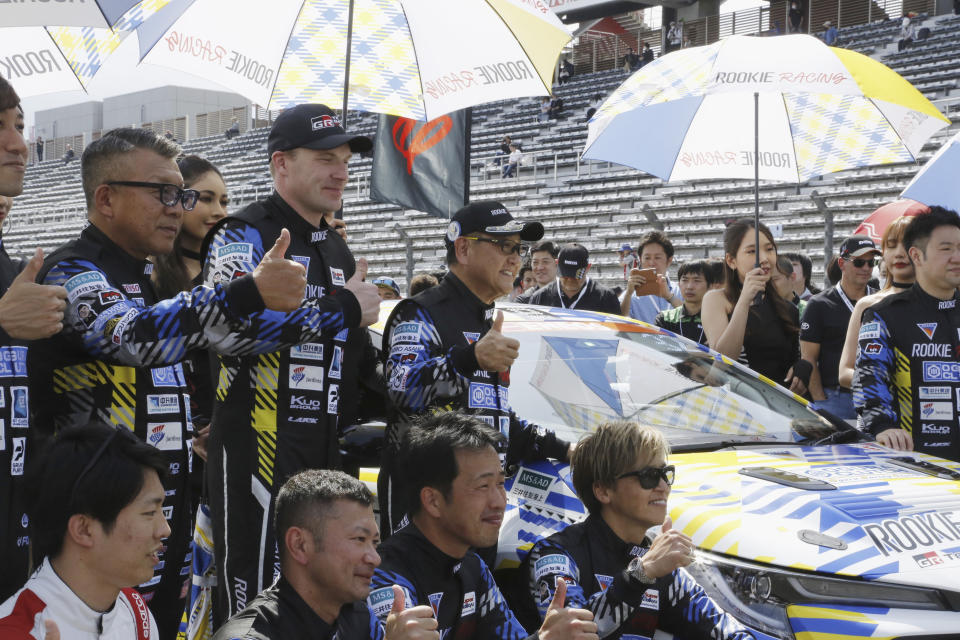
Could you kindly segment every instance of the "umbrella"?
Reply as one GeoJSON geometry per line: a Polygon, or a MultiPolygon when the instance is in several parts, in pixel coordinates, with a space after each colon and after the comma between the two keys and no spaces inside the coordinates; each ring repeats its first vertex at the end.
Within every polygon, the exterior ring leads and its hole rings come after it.
{"type": "MultiPolygon", "coordinates": [[[[0,23],[5,27],[17,27],[50,25],[107,28],[112,27],[140,4],[140,0],[95,0],[76,2],[58,2],[52,5],[48,2],[19,2],[15,0],[10,4],[0,2],[0,23]]],[[[166,4],[167,0],[161,0],[159,4],[166,4]]],[[[154,0],[148,4],[157,4],[154,0]]]]}
{"type": "Polygon", "coordinates": [[[900,195],[905,198],[910,198],[930,206],[940,206],[960,212],[960,190],[956,184],[958,173],[960,169],[960,132],[943,145],[915,176],[900,195]]]}
{"type": "Polygon", "coordinates": [[[516,97],[549,94],[557,57],[571,37],[543,0],[460,0],[451,3],[432,0],[273,0],[265,13],[260,0],[181,0],[186,7],[179,16],[159,17],[144,24],[138,33],[147,51],[140,61],[199,75],[269,108],[284,108],[303,102],[320,102],[357,110],[391,114],[426,121],[475,104],[516,97]]]}
{"type": "Polygon", "coordinates": [[[854,51],[829,47],[813,36],[791,35],[772,38],[733,36],[708,46],[680,50],[659,58],[634,74],[604,102],[590,121],[584,157],[626,164],[666,180],[735,178],[755,180],[755,216],[759,224],[759,179],[799,183],[815,176],[855,167],[914,161],[927,138],[950,123],[918,90],[891,69],[854,51]]]}
{"type": "Polygon", "coordinates": [[[882,205],[866,218],[853,233],[869,235],[879,247],[884,232],[892,221],[902,216],[911,216],[929,212],[929,207],[914,200],[906,199],[902,199],[882,205]]]}
{"type": "Polygon", "coordinates": [[[143,0],[112,24],[114,28],[21,26],[7,27],[0,30],[0,74],[13,84],[21,98],[70,90],[84,90],[107,56],[113,52],[130,32],[166,5],[169,0],[143,0]]]}

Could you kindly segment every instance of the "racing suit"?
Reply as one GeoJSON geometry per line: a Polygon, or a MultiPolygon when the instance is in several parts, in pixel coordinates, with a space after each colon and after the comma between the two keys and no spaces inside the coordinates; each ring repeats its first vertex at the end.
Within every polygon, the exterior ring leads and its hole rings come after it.
{"type": "MultiPolygon", "coordinates": [[[[95,226],[88,226],[77,239],[51,253],[37,279],[46,284],[64,285],[68,294],[63,331],[49,339],[35,342],[29,350],[35,431],[41,434],[94,421],[131,429],[140,438],[161,450],[169,466],[164,483],[166,497],[163,509],[172,530],[153,578],[139,588],[155,614],[162,638],[175,633],[183,612],[190,578],[191,500],[188,477],[192,426],[188,394],[180,361],[191,348],[211,348],[220,352],[262,352],[277,349],[277,340],[263,330],[263,302],[251,276],[213,288],[199,287],[158,303],[150,278],[153,264],[130,256],[95,226]]],[[[295,343],[300,333],[313,336],[323,325],[341,321],[340,305],[306,304],[290,315],[283,338],[295,343]]]]}
{"type": "Polygon", "coordinates": [[[860,412],[863,428],[876,435],[888,429],[903,429],[912,434],[914,450],[953,460],[960,461],[960,436],[958,432],[957,407],[960,391],[960,298],[940,300],[929,295],[917,283],[909,289],[886,297],[865,311],[860,331],[853,389],[855,405],[860,412]]]}
{"type": "Polygon", "coordinates": [[[471,551],[461,558],[450,557],[438,549],[411,523],[398,531],[379,547],[382,563],[375,571],[367,603],[381,620],[385,620],[393,605],[392,585],[396,584],[404,590],[405,607],[431,604],[438,623],[439,636],[448,640],[499,639],[517,640],[529,636],[509,608],[486,565],[477,554],[471,551]]]}
{"type": "Polygon", "coordinates": [[[588,609],[593,612],[600,638],[653,637],[656,629],[671,632],[676,637],[688,639],[750,639],[754,636],[730,616],[721,610],[685,570],[681,568],[657,579],[654,585],[643,585],[628,574],[626,568],[632,558],[646,553],[646,548],[622,541],[599,516],[590,515],[584,522],[568,526],[563,530],[535,543],[523,564],[521,574],[527,577],[529,598],[525,612],[535,609],[542,620],[552,599],[558,579],[567,581],[566,606],[588,609]]]}
{"type": "Polygon", "coordinates": [[[275,584],[255,597],[247,608],[232,618],[216,632],[212,640],[382,640],[384,636],[383,625],[365,602],[352,602],[343,606],[333,624],[328,624],[316,614],[287,581],[281,576],[275,584]]]}
{"type": "Polygon", "coordinates": [[[566,461],[569,444],[552,433],[521,419],[509,408],[509,372],[488,372],[479,368],[473,345],[491,328],[495,305],[482,302],[450,271],[439,284],[397,304],[385,325],[383,347],[388,394],[392,405],[378,483],[382,534],[386,535],[398,526],[406,510],[395,472],[401,438],[417,415],[434,410],[460,409],[469,411],[509,438],[504,460],[508,469],[522,460],[536,461],[549,457],[566,461]]]}
{"type": "MultiPolygon", "coordinates": [[[[27,347],[25,342],[13,339],[0,327],[0,568],[0,600],[7,598],[23,585],[28,576],[28,558],[29,546],[28,521],[23,503],[23,478],[26,453],[31,439],[27,369],[27,347]]],[[[8,255],[0,243],[0,297],[5,293],[21,269],[8,255]]]]}
{"type": "Polygon", "coordinates": [[[302,339],[296,311],[291,322],[285,315],[265,311],[258,322],[259,339],[274,345],[268,354],[261,348],[220,357],[208,452],[207,479],[219,579],[214,614],[215,625],[243,609],[252,598],[279,577],[279,559],[273,526],[273,498],[289,476],[306,468],[335,468],[339,467],[338,416],[340,409],[340,388],[348,329],[360,326],[360,305],[344,286],[355,270],[355,262],[343,239],[325,224],[314,228],[276,193],[223,220],[208,234],[203,277],[209,287],[250,273],[286,227],[291,234],[287,258],[304,265],[307,275],[306,299],[330,305],[335,310],[314,326],[310,338],[302,339]]]}
{"type": "Polygon", "coordinates": [[[0,605],[0,638],[7,640],[42,640],[46,637],[44,623],[47,619],[56,622],[62,640],[156,640],[160,637],[153,617],[140,594],[135,589],[122,589],[111,609],[106,612],[99,612],[92,609],[63,582],[51,566],[49,560],[45,559],[42,564],[21,589],[0,605]]]}

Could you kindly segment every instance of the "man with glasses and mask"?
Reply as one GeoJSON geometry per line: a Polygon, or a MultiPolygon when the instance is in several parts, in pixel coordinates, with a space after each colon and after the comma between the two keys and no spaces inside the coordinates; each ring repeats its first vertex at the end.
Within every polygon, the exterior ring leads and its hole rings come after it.
{"type": "Polygon", "coordinates": [[[385,374],[391,407],[379,481],[381,534],[385,537],[399,525],[407,510],[401,488],[403,477],[396,461],[400,441],[414,417],[441,407],[469,411],[509,438],[505,453],[507,468],[521,460],[550,458],[565,459],[570,445],[554,434],[520,419],[509,406],[509,369],[518,355],[519,342],[502,334],[503,315],[495,310],[494,301],[510,292],[528,248],[522,243],[539,240],[544,233],[541,222],[517,222],[503,204],[492,200],[469,204],[455,213],[448,227],[445,239],[449,272],[439,285],[398,303],[385,324],[383,351],[386,358],[385,374]]]}
{"type": "Polygon", "coordinates": [[[841,273],[840,283],[810,298],[803,310],[801,321],[800,343],[801,357],[814,366],[808,386],[811,397],[819,408],[823,409],[844,420],[856,420],[851,390],[839,385],[839,364],[848,325],[857,301],[864,296],[876,292],[867,285],[880,252],[873,240],[867,235],[852,235],[841,244],[838,262],[841,273]]]}
{"type": "Polygon", "coordinates": [[[586,519],[535,543],[520,569],[528,582],[528,597],[519,619],[527,629],[547,615],[559,583],[565,583],[567,606],[592,610],[600,638],[652,638],[656,629],[670,632],[676,637],[708,640],[745,639],[754,637],[733,618],[722,611],[683,568],[695,560],[695,544],[686,534],[672,528],[666,505],[675,476],[675,467],[666,464],[669,447],[661,432],[627,421],[604,423],[580,441],[571,459],[573,486],[590,514],[586,519]],[[649,528],[662,527],[652,542],[647,535],[649,528]]]}
{"type": "Polygon", "coordinates": [[[180,146],[146,129],[115,129],[87,147],[80,162],[90,225],[48,257],[38,276],[39,281],[66,288],[67,304],[62,332],[32,345],[28,356],[34,429],[41,433],[97,421],[130,430],[160,451],[170,469],[164,484],[166,499],[163,510],[172,530],[153,576],[140,585],[164,637],[173,637],[179,624],[189,583],[191,509],[189,475],[192,424],[188,391],[181,364],[189,348],[211,349],[220,353],[271,352],[283,345],[263,329],[264,323],[283,328],[281,340],[300,343],[343,328],[343,306],[339,301],[303,300],[305,282],[303,266],[282,256],[291,239],[287,230],[250,275],[185,292],[167,300],[159,300],[150,279],[153,265],[147,257],[171,252],[185,211],[195,206],[199,192],[185,188],[176,160],[180,146]],[[296,310],[294,314],[264,314],[296,310]]]}

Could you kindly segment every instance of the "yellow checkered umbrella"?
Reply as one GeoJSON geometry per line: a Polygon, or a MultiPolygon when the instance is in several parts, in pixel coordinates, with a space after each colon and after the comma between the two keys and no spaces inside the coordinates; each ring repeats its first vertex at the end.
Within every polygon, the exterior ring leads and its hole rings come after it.
{"type": "Polygon", "coordinates": [[[728,178],[755,179],[755,217],[759,219],[759,179],[800,183],[812,177],[855,167],[914,161],[927,138],[951,122],[909,82],[883,64],[853,51],[831,47],[808,34],[773,37],[733,36],[708,46],[678,50],[650,63],[634,74],[603,103],[591,120],[583,156],[631,166],[669,181],[728,178]]]}
{"type": "Polygon", "coordinates": [[[56,2],[42,1],[23,2],[23,0],[0,2],[0,25],[7,27],[18,27],[51,25],[106,28],[114,26],[139,4],[139,0],[85,0],[65,2],[61,0],[56,2]]]}
{"type": "Polygon", "coordinates": [[[350,109],[399,115],[423,121],[476,104],[515,97],[549,94],[558,54],[571,37],[543,0],[273,0],[266,5],[260,0],[182,0],[189,6],[160,32],[152,20],[140,30],[141,43],[153,44],[141,62],[178,69],[210,80],[268,108],[283,108],[307,101],[346,106],[350,109]]]}
{"type": "MultiPolygon", "coordinates": [[[[99,28],[87,26],[6,26],[0,30],[0,75],[9,80],[21,98],[70,90],[83,90],[99,69],[105,60],[121,43],[126,36],[168,4],[171,0],[144,0],[140,2],[125,2],[133,6],[118,19],[111,19],[112,28],[99,28]]],[[[47,13],[51,16],[59,15],[51,9],[47,13]]],[[[0,16],[5,16],[6,9],[0,9],[0,16]]],[[[69,13],[62,21],[69,22],[69,13]]],[[[49,20],[60,20],[56,16],[49,20]]]]}

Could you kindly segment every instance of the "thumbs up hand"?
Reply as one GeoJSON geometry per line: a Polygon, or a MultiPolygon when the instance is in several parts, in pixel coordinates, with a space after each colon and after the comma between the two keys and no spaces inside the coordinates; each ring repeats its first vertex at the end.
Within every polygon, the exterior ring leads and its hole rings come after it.
{"type": "Polygon", "coordinates": [[[393,585],[394,600],[392,608],[385,622],[384,628],[386,640],[439,640],[439,634],[437,630],[438,624],[434,616],[432,607],[427,605],[417,606],[409,609],[405,609],[405,597],[402,588],[397,585],[393,585]]]}
{"type": "Polygon", "coordinates": [[[567,584],[564,578],[557,577],[555,592],[538,633],[540,640],[557,640],[561,639],[592,640],[598,640],[597,625],[593,620],[593,613],[586,609],[572,608],[565,608],[564,604],[566,597],[567,584]]]}
{"type": "Polygon", "coordinates": [[[43,264],[43,251],[38,248],[21,273],[14,279],[9,288],[0,300],[0,325],[11,337],[26,340],[42,339],[53,335],[62,330],[67,293],[63,287],[59,286],[37,284],[35,280],[43,264]]]}
{"type": "Polygon", "coordinates": [[[302,265],[294,261],[285,259],[284,256],[291,242],[288,229],[283,229],[273,247],[265,254],[252,275],[266,307],[271,310],[282,312],[293,311],[299,307],[303,299],[306,286],[306,271],[302,265]]]}
{"type": "Polygon", "coordinates": [[[376,322],[379,317],[380,298],[377,285],[365,282],[366,275],[368,270],[368,264],[366,258],[360,258],[357,262],[357,267],[353,276],[347,282],[344,288],[352,292],[360,305],[362,314],[361,326],[368,326],[376,322]]]}
{"type": "Polygon", "coordinates": [[[475,355],[481,369],[493,372],[507,371],[519,355],[519,341],[502,335],[503,319],[503,311],[498,311],[492,327],[475,345],[475,355]]]}

